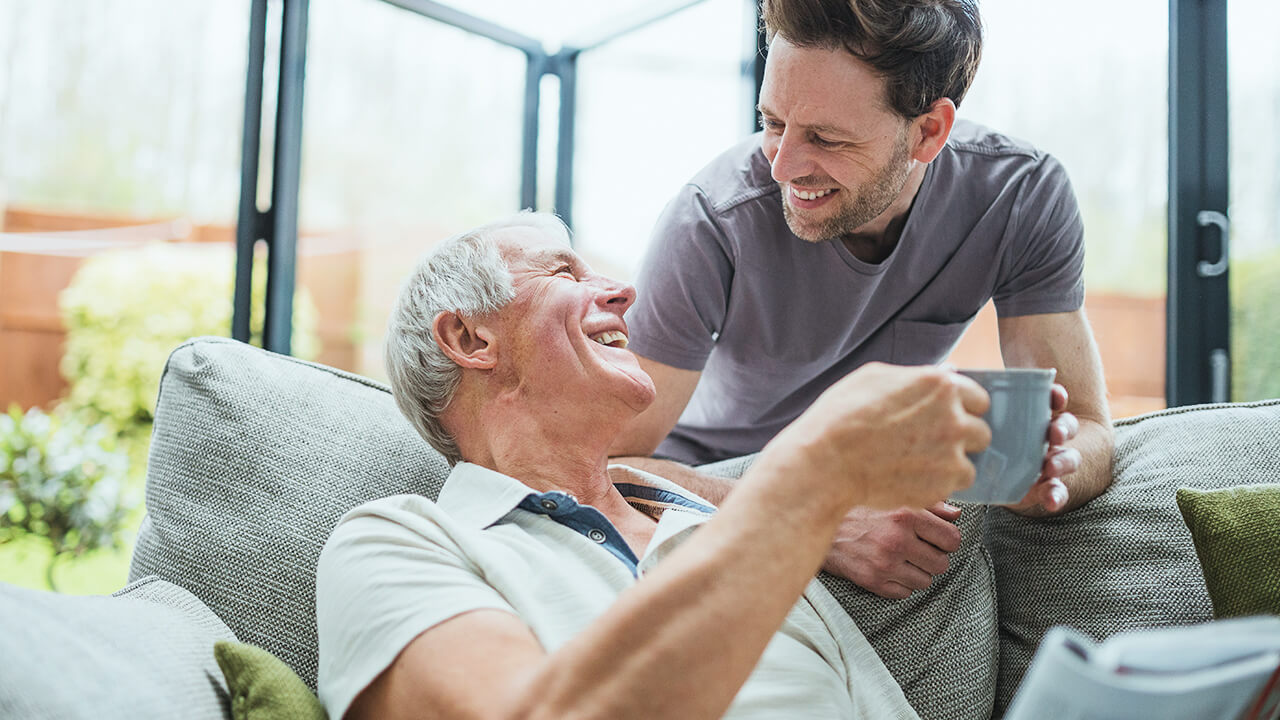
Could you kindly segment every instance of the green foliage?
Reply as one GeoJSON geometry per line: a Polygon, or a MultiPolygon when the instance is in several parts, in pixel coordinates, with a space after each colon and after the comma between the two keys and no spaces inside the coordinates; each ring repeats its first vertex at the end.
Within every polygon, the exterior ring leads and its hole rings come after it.
{"type": "Polygon", "coordinates": [[[1256,257],[1232,262],[1230,278],[1232,329],[1232,398],[1239,401],[1280,398],[1280,323],[1277,319],[1277,309],[1280,305],[1280,249],[1256,257]]]}
{"type": "Polygon", "coordinates": [[[16,405],[0,418],[0,544],[32,535],[47,542],[52,552],[45,570],[48,585],[54,589],[53,567],[63,556],[78,557],[95,549],[120,546],[131,509],[137,504],[127,489],[129,457],[115,448],[115,434],[104,424],[89,425],[65,411],[49,416],[35,407],[23,414],[16,405]]]}
{"type": "MultiPolygon", "coordinates": [[[[65,403],[96,418],[108,419],[130,438],[144,437],[149,429],[160,379],[167,356],[178,345],[194,335],[228,335],[231,326],[234,273],[234,258],[227,247],[159,244],[142,248],[101,254],[88,259],[58,299],[68,336],[60,370],[70,383],[65,403]]],[[[314,357],[319,349],[315,330],[317,313],[308,293],[300,289],[294,299],[293,353],[302,358],[314,357]]],[[[252,341],[261,345],[266,274],[260,266],[254,272],[252,341]]]]}

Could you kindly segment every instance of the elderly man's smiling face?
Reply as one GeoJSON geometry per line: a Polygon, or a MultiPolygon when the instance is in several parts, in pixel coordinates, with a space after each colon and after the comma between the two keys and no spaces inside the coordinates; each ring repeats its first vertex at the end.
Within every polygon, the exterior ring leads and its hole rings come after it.
{"type": "Polygon", "coordinates": [[[635,355],[627,349],[628,331],[622,316],[635,300],[635,288],[595,273],[558,237],[533,227],[516,227],[503,230],[495,236],[513,279],[516,298],[501,311],[500,325],[503,336],[502,368],[515,374],[523,388],[535,394],[589,403],[591,408],[603,410],[616,407],[616,400],[636,414],[651,405],[656,393],[652,379],[641,369],[635,355]]]}

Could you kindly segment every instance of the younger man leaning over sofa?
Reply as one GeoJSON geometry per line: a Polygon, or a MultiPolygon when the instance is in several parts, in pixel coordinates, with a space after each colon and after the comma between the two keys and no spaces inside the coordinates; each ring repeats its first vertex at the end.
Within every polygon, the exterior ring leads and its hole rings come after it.
{"type": "MultiPolygon", "coordinates": [[[[409,494],[369,502],[345,515],[325,546],[318,568],[319,694],[332,718],[674,717],[687,718],[916,718],[888,671],[838,604],[813,580],[842,517],[855,504],[884,508],[935,502],[972,481],[974,469],[964,456],[987,445],[990,431],[981,420],[989,399],[972,380],[938,368],[869,365],[845,377],[769,444],[720,509],[656,476],[607,463],[607,451],[620,429],[654,400],[654,385],[628,350],[624,313],[634,300],[634,288],[593,273],[568,247],[566,229],[552,216],[526,213],[452,238],[422,261],[405,286],[390,324],[386,359],[396,402],[422,435],[455,466],[436,504],[409,494]]],[[[1061,413],[1053,425],[1055,443],[1070,434],[1071,418],[1061,413]]]]}

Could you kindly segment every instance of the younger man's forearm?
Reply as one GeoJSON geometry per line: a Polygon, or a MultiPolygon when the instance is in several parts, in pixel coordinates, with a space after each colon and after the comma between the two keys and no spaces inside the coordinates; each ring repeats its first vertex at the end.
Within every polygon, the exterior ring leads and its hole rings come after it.
{"type": "Polygon", "coordinates": [[[611,457],[610,462],[627,465],[664,478],[699,496],[715,505],[721,505],[735,483],[730,480],[700,472],[694,468],[676,461],[640,456],[611,457]]]}

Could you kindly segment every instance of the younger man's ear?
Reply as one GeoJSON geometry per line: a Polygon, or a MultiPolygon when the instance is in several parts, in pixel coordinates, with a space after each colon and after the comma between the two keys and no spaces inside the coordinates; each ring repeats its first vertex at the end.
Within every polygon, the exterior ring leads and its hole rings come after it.
{"type": "Polygon", "coordinates": [[[934,102],[930,109],[912,121],[914,131],[917,135],[911,158],[923,163],[929,163],[939,154],[945,145],[955,121],[956,109],[954,102],[949,98],[944,97],[934,102]]]}
{"type": "Polygon", "coordinates": [[[475,318],[464,317],[452,312],[442,311],[434,319],[432,328],[436,341],[446,355],[461,367],[473,369],[491,369],[496,365],[497,357],[496,336],[489,327],[479,324],[475,318]]]}

